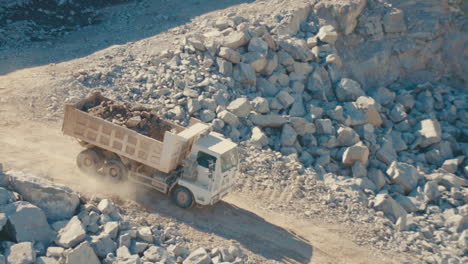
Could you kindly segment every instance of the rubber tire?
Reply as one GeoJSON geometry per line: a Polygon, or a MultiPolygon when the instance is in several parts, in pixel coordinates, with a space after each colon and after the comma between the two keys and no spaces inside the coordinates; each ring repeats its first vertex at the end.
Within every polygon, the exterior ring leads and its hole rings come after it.
{"type": "Polygon", "coordinates": [[[92,149],[86,149],[79,153],[76,160],[77,165],[79,169],[83,172],[88,174],[97,175],[98,171],[102,166],[103,162],[103,160],[100,154],[96,150],[92,149]]]}
{"type": "Polygon", "coordinates": [[[104,164],[103,171],[105,177],[115,182],[122,181],[126,180],[128,176],[127,175],[128,172],[126,166],[119,160],[109,160],[104,164]],[[115,172],[117,172],[117,174],[112,173],[112,169],[115,172]]]}
{"type": "Polygon", "coordinates": [[[177,205],[178,206],[185,209],[190,207],[193,205],[194,201],[192,192],[186,188],[182,186],[177,186],[173,192],[172,195],[172,197],[174,201],[177,205]],[[186,200],[182,200],[183,195],[185,195],[186,200]]]}

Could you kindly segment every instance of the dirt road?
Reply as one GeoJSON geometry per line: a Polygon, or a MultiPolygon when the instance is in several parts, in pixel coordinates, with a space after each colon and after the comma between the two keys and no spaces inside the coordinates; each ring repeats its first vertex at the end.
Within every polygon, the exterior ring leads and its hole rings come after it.
{"type": "Polygon", "coordinates": [[[0,117],[2,121],[0,129],[0,158],[6,169],[22,169],[70,186],[75,189],[84,193],[118,194],[126,198],[134,199],[145,207],[153,214],[174,219],[182,225],[186,225],[189,232],[184,235],[192,236],[194,240],[199,240],[201,235],[207,237],[213,236],[237,241],[246,249],[264,261],[291,263],[392,263],[392,259],[385,257],[376,257],[370,250],[358,246],[350,241],[343,239],[342,232],[346,232],[345,228],[340,226],[326,226],[306,221],[294,219],[294,217],[267,212],[255,207],[254,203],[261,203],[235,193],[230,195],[223,201],[212,207],[196,208],[189,210],[183,210],[175,207],[169,199],[161,194],[148,191],[135,191],[135,186],[123,185],[104,188],[102,183],[97,180],[82,174],[78,171],[74,163],[74,159],[80,150],[80,146],[70,138],[63,136],[60,130],[60,124],[55,122],[42,123],[14,118],[8,110],[8,104],[3,104],[1,108],[0,117]]]}

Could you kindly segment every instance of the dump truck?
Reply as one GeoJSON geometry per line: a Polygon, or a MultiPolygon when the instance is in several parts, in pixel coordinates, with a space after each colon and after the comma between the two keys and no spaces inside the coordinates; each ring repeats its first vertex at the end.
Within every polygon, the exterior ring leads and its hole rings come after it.
{"type": "Polygon", "coordinates": [[[212,205],[221,199],[232,190],[235,184],[238,167],[238,145],[220,134],[212,131],[211,126],[191,117],[188,127],[184,127],[164,119],[161,127],[163,134],[162,141],[142,134],[136,131],[88,113],[86,109],[100,104],[104,101],[113,101],[97,92],[76,103],[65,105],[62,131],[66,135],[76,138],[85,149],[79,153],[76,160],[78,168],[85,173],[96,175],[115,181],[123,181],[128,180],[169,195],[177,205],[183,208],[187,208],[195,204],[202,205],[212,205]]]}

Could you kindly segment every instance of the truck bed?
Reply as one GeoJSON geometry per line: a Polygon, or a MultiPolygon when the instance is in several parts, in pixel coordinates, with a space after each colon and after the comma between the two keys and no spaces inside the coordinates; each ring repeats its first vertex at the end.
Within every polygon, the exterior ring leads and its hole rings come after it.
{"type": "Polygon", "coordinates": [[[64,134],[74,137],[89,144],[96,146],[115,153],[119,155],[146,165],[163,172],[168,173],[177,168],[181,161],[185,159],[189,152],[192,144],[200,134],[196,133],[188,133],[196,122],[191,122],[191,126],[186,128],[165,120],[165,124],[171,126],[176,133],[169,131],[165,131],[163,140],[161,141],[148,137],[128,128],[113,123],[98,117],[91,115],[85,111],[91,107],[97,105],[104,100],[111,100],[98,93],[94,93],[93,95],[74,104],[67,104],[65,107],[65,115],[62,129],[64,134]]]}

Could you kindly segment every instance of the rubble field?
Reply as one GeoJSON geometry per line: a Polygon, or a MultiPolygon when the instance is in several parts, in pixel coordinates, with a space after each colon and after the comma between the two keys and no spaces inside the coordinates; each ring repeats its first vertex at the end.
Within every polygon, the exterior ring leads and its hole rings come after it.
{"type": "MultiPolygon", "coordinates": [[[[466,54],[467,30],[466,2],[460,1],[352,0],[348,1],[260,0],[229,7],[192,18],[188,23],[175,23],[166,31],[154,36],[120,45],[114,45],[86,57],[11,73],[0,79],[1,95],[5,95],[2,115],[6,129],[13,129],[19,117],[33,111],[37,122],[61,122],[64,103],[76,102],[96,91],[116,101],[99,103],[85,110],[89,113],[161,140],[162,133],[153,131],[161,118],[186,126],[192,116],[212,125],[212,129],[239,143],[241,160],[238,184],[231,197],[248,197],[255,208],[294,217],[310,226],[320,223],[347,227],[338,236],[352,240],[354,244],[373,251],[382,263],[466,263],[468,259],[468,104],[467,68],[462,54],[466,54]],[[8,114],[20,104],[25,105],[16,115],[8,114]]],[[[181,245],[183,237],[173,236],[164,241],[165,227],[128,224],[117,208],[104,213],[101,203],[112,204],[111,200],[85,202],[74,199],[76,210],[65,217],[64,225],[54,229],[55,222],[49,220],[47,209],[16,187],[14,172],[4,190],[3,217],[5,241],[0,252],[8,258],[19,256],[46,258],[51,247],[63,253],[51,256],[58,261],[74,258],[72,253],[95,255],[102,263],[140,263],[149,262],[182,263],[251,263],[266,261],[281,263],[285,259],[269,257],[265,248],[255,251],[256,246],[249,242],[225,248],[192,249],[181,245]],[[24,210],[44,220],[38,236],[20,241],[9,231],[16,220],[23,225],[33,224],[15,215],[24,210]],[[41,249],[33,242],[55,238],[46,242],[50,247],[41,249]],[[120,241],[127,233],[131,242],[120,241]],[[73,242],[61,242],[71,236],[73,242]]],[[[334,254],[324,262],[356,262],[334,254]]],[[[151,0],[134,3],[143,10],[152,9],[151,0]]],[[[111,26],[128,29],[127,22],[111,26]]],[[[364,263],[376,263],[358,254],[364,263]]],[[[152,17],[151,11],[135,14],[152,17]]],[[[104,14],[102,24],[96,27],[107,27],[104,14]]],[[[332,241],[324,248],[332,248],[332,241]]]]}

